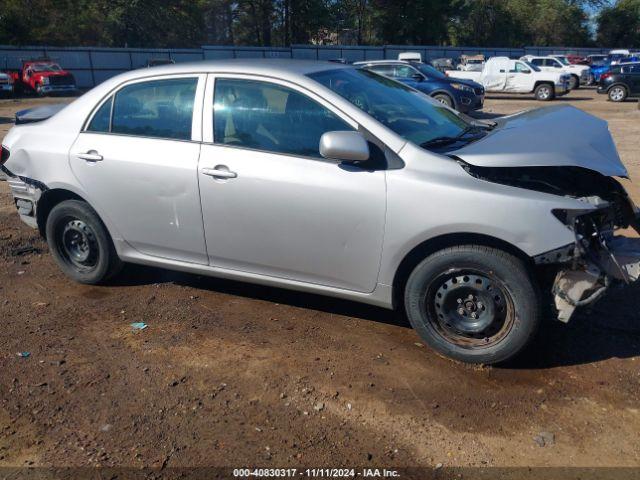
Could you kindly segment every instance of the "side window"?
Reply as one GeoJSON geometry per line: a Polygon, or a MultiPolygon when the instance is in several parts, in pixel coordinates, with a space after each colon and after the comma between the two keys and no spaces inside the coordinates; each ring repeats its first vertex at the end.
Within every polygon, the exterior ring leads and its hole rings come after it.
{"type": "Polygon", "coordinates": [[[639,74],[640,74],[640,64],[638,64],[630,66],[630,73],[639,74]]]}
{"type": "Polygon", "coordinates": [[[378,74],[386,76],[391,77],[395,76],[395,70],[394,66],[390,65],[378,65],[380,66],[375,66],[369,67],[369,71],[370,70],[378,74]]]}
{"type": "Polygon", "coordinates": [[[216,79],[214,99],[214,140],[216,144],[231,145],[280,153],[321,158],[319,151],[320,138],[325,132],[351,130],[354,129],[327,109],[304,95],[291,89],[277,85],[258,81],[227,79],[216,79]]]}
{"type": "Polygon", "coordinates": [[[191,139],[191,133],[194,101],[198,78],[181,78],[179,79],[155,80],[126,86],[116,93],[113,109],[113,115],[111,129],[112,133],[117,133],[149,137],[187,140],[191,139]]]}
{"type": "Polygon", "coordinates": [[[395,76],[399,78],[410,78],[417,73],[412,67],[405,65],[397,65],[396,68],[396,74],[395,76]]]}
{"type": "Polygon", "coordinates": [[[533,59],[529,62],[532,63],[534,65],[539,66],[543,66],[543,60],[541,59],[539,59],[535,58],[537,59],[533,59]]]}
{"type": "Polygon", "coordinates": [[[111,112],[113,100],[113,95],[109,99],[104,102],[96,112],[86,130],[93,132],[109,132],[110,128],[111,112]]]}

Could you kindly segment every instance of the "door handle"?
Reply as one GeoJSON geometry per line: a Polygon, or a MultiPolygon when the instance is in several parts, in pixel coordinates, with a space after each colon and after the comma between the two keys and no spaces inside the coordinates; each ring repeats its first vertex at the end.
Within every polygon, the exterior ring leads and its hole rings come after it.
{"type": "Polygon", "coordinates": [[[225,165],[219,165],[214,168],[203,168],[201,171],[202,174],[213,177],[213,178],[228,179],[237,178],[237,173],[229,170],[225,165]]]}
{"type": "Polygon", "coordinates": [[[84,153],[79,153],[75,155],[80,159],[82,159],[88,162],[96,162],[101,161],[103,160],[103,156],[99,154],[98,153],[97,151],[93,150],[89,150],[88,152],[84,153]]]}

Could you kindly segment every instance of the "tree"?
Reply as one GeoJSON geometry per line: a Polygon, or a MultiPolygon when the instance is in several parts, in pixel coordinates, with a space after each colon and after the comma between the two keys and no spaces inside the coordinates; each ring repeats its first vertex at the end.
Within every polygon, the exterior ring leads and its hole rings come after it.
{"type": "Polygon", "coordinates": [[[597,19],[597,42],[601,45],[609,47],[636,47],[640,46],[640,0],[620,0],[612,7],[603,9],[597,19]]]}

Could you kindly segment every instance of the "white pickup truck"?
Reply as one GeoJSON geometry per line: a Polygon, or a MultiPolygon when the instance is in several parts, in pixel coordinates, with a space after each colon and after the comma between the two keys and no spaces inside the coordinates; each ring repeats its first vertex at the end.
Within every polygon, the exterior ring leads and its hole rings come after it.
{"type": "Polygon", "coordinates": [[[445,71],[446,75],[451,77],[476,81],[484,86],[487,92],[518,93],[534,93],[536,99],[542,101],[552,100],[557,96],[563,95],[569,92],[570,75],[552,72],[543,72],[538,68],[524,61],[510,59],[506,57],[492,57],[485,64],[481,72],[451,70],[445,71]]]}
{"type": "Polygon", "coordinates": [[[578,89],[581,84],[589,84],[593,82],[593,78],[590,67],[585,65],[575,65],[570,63],[566,56],[561,55],[539,56],[528,55],[520,58],[520,60],[525,61],[538,67],[543,71],[548,71],[552,72],[565,73],[571,75],[570,89],[578,89]]]}

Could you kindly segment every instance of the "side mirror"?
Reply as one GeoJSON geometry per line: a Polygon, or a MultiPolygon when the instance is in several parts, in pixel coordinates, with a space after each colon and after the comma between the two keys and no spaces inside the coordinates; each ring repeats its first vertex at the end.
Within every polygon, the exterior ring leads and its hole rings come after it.
{"type": "Polygon", "coordinates": [[[521,70],[521,73],[525,74],[529,74],[532,72],[529,70],[521,70]]]}
{"type": "Polygon", "coordinates": [[[418,73],[416,73],[412,75],[411,74],[411,78],[416,81],[420,82],[424,80],[425,78],[424,76],[418,73]]]}
{"type": "Polygon", "coordinates": [[[363,162],[369,159],[370,155],[369,147],[364,137],[361,133],[353,131],[331,131],[323,134],[320,140],[319,147],[319,151],[323,158],[338,160],[351,163],[363,162]]]}

